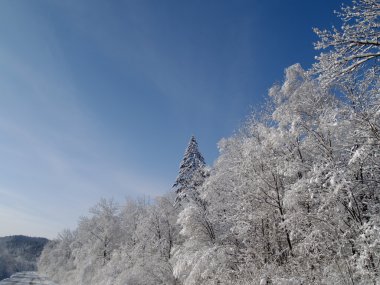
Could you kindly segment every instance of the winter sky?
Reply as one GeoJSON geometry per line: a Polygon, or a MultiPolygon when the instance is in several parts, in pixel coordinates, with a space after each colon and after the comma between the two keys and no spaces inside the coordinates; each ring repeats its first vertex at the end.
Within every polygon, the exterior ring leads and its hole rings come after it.
{"type": "Polygon", "coordinates": [[[0,6],[0,235],[21,234],[53,238],[64,228],[74,228],[79,216],[83,215],[102,197],[123,201],[125,197],[155,196],[169,191],[176,176],[181,158],[191,135],[195,135],[206,161],[210,164],[217,158],[217,142],[223,137],[230,136],[250,112],[264,102],[267,90],[273,83],[282,79],[284,68],[299,61],[307,69],[316,55],[312,43],[316,40],[311,27],[327,28],[336,23],[333,11],[339,8],[342,1],[330,0],[319,1],[291,0],[127,0],[123,1],[81,0],[64,1],[56,0],[2,0],[0,6]]]}

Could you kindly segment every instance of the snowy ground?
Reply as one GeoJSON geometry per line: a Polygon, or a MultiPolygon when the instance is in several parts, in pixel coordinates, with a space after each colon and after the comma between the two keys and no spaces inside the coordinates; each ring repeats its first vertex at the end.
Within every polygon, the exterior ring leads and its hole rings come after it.
{"type": "Polygon", "coordinates": [[[21,272],[13,275],[10,278],[0,281],[0,285],[51,285],[55,285],[57,284],[50,281],[45,277],[39,276],[37,272],[21,272]]]}

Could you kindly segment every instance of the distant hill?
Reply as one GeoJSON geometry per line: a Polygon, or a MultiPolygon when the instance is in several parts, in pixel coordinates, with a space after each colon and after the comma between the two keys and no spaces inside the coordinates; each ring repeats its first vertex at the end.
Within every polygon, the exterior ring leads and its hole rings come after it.
{"type": "Polygon", "coordinates": [[[33,271],[37,269],[36,262],[48,240],[49,239],[44,238],[36,237],[30,237],[19,235],[14,236],[0,237],[0,280],[7,278],[14,273],[22,271],[33,271]]]}

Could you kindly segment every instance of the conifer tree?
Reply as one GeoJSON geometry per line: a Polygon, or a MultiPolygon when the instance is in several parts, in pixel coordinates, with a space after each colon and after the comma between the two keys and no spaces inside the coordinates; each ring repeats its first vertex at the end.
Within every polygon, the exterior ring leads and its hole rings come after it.
{"type": "Polygon", "coordinates": [[[206,172],[205,162],[203,157],[198,148],[198,143],[193,135],[190,140],[180,165],[179,173],[173,187],[177,195],[177,202],[183,199],[186,197],[190,197],[194,198],[195,192],[198,187],[202,185],[207,175],[206,172]]]}

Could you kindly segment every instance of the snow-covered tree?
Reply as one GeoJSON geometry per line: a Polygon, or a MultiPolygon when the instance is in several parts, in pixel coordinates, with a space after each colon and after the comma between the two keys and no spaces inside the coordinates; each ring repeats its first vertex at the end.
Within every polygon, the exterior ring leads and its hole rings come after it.
{"type": "Polygon", "coordinates": [[[176,227],[176,210],[174,207],[174,198],[169,195],[164,197],[159,197],[154,203],[142,204],[134,203],[130,201],[124,211],[123,215],[125,220],[123,223],[128,228],[128,237],[113,256],[107,267],[108,280],[113,280],[114,284],[144,284],[148,285],[163,284],[168,285],[176,283],[169,260],[171,257],[171,249],[176,241],[178,234],[176,227]]]}
{"type": "Polygon", "coordinates": [[[90,209],[91,217],[83,217],[80,222],[79,226],[82,243],[87,244],[92,252],[92,255],[97,256],[99,261],[103,265],[110,261],[112,252],[117,248],[121,241],[121,236],[120,219],[118,214],[119,210],[119,206],[112,200],[101,199],[99,203],[90,209]]]}
{"type": "Polygon", "coordinates": [[[341,29],[334,28],[330,31],[316,31],[321,40],[316,44],[316,49],[325,49],[328,53],[322,53],[318,58],[313,71],[317,73],[323,87],[328,86],[337,86],[344,97],[341,113],[345,113],[345,127],[342,121],[338,122],[339,127],[343,128],[345,133],[342,148],[346,153],[345,159],[337,158],[340,164],[337,172],[341,175],[334,175],[334,181],[339,181],[340,188],[338,202],[343,208],[344,215],[340,215],[341,220],[344,224],[339,227],[344,233],[346,242],[351,250],[350,262],[346,262],[352,267],[350,276],[351,280],[363,284],[376,283],[379,277],[379,271],[376,264],[380,254],[374,237],[376,229],[380,227],[377,217],[380,213],[379,180],[378,161],[380,153],[379,144],[380,134],[380,78],[379,74],[380,46],[380,2],[376,0],[357,0],[351,6],[343,7],[338,15],[343,22],[341,29]]]}
{"type": "Polygon", "coordinates": [[[68,282],[68,274],[75,272],[76,267],[74,263],[75,259],[75,243],[77,239],[77,232],[66,229],[59,233],[57,239],[49,242],[45,247],[40,257],[38,266],[40,271],[45,274],[50,276],[51,279],[62,282],[68,282]]]}
{"type": "Polygon", "coordinates": [[[198,148],[198,144],[194,136],[192,136],[187,147],[180,165],[179,173],[173,186],[174,189],[177,194],[177,201],[180,201],[186,198],[196,198],[196,194],[195,192],[198,187],[202,185],[207,175],[206,165],[203,157],[198,148]]]}
{"type": "Polygon", "coordinates": [[[329,84],[335,81],[346,82],[346,75],[354,73],[359,74],[368,68],[372,68],[379,76],[380,44],[379,40],[380,36],[380,4],[379,0],[354,0],[352,6],[345,6],[337,14],[343,23],[340,29],[333,27],[332,30],[324,30],[314,29],[320,40],[314,45],[318,49],[327,49],[327,53],[323,53],[316,59],[318,60],[314,67],[323,83],[329,84]]]}
{"type": "Polygon", "coordinates": [[[211,273],[206,267],[205,263],[208,258],[208,254],[213,254],[213,250],[208,250],[210,245],[214,244],[216,238],[213,226],[209,219],[208,204],[205,200],[201,198],[202,187],[209,175],[209,171],[206,167],[204,159],[199,151],[197,142],[194,136],[192,136],[189,143],[180,166],[179,174],[173,187],[176,191],[177,195],[176,202],[182,206],[176,208],[180,210],[178,217],[178,223],[181,229],[180,233],[182,238],[173,248],[173,256],[171,262],[173,264],[175,277],[185,284],[196,284],[204,280],[208,280],[209,277],[199,279],[200,275],[205,274],[204,269],[211,273]]]}

